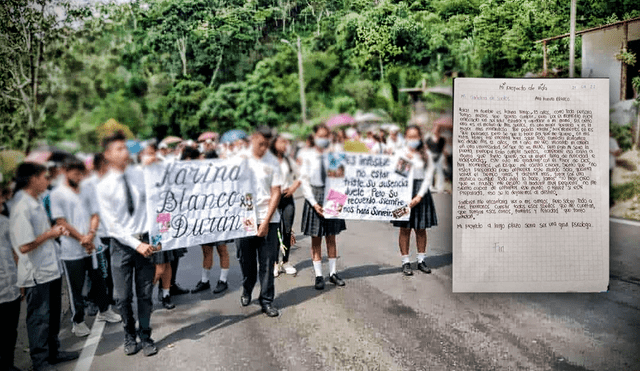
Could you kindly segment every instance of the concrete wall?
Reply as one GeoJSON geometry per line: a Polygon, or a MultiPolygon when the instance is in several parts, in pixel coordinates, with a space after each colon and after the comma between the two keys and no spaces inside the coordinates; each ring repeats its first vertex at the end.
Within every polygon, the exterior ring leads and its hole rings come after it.
{"type": "MultiPolygon", "coordinates": [[[[623,27],[621,26],[617,28],[612,28],[586,33],[582,35],[582,77],[608,77],[610,82],[610,105],[614,105],[620,101],[620,84],[621,62],[616,60],[615,56],[619,51],[622,45],[623,27]]],[[[628,41],[640,39],[640,21],[628,24],[628,41]]]]}

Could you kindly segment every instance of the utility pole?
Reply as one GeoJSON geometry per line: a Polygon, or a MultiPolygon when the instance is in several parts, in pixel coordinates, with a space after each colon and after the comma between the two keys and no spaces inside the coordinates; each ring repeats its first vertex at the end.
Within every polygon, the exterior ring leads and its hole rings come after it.
{"type": "Polygon", "coordinates": [[[569,72],[569,77],[572,78],[574,77],[575,65],[575,47],[576,25],[576,4],[577,0],[571,0],[570,19],[570,49],[569,72]]]}
{"type": "MultiPolygon", "coordinates": [[[[297,51],[298,63],[299,83],[300,99],[302,118],[303,123],[307,124],[306,108],[305,87],[304,83],[303,60],[301,46],[301,40],[299,36],[297,38],[297,51]]],[[[285,43],[291,46],[291,43],[285,39],[281,39],[281,42],[285,43]]]]}

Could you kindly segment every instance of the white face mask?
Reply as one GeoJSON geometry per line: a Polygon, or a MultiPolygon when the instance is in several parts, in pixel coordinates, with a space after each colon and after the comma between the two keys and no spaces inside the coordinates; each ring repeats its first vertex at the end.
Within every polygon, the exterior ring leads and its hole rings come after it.
{"type": "Polygon", "coordinates": [[[329,145],[330,144],[329,139],[325,138],[320,138],[316,137],[315,139],[314,137],[314,143],[320,148],[327,148],[329,145]]]}
{"type": "Polygon", "coordinates": [[[406,141],[407,145],[408,146],[413,149],[417,149],[420,145],[421,143],[422,142],[418,139],[414,140],[408,140],[406,141]]]}

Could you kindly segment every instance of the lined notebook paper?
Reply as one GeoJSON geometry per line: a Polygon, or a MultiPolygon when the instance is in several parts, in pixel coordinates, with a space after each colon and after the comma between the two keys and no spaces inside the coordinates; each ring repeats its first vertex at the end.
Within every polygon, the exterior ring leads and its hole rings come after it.
{"type": "Polygon", "coordinates": [[[609,275],[609,227],[608,216],[609,180],[608,165],[609,124],[608,79],[493,79],[459,78],[454,80],[454,100],[453,259],[453,292],[599,292],[607,290],[609,275]]]}

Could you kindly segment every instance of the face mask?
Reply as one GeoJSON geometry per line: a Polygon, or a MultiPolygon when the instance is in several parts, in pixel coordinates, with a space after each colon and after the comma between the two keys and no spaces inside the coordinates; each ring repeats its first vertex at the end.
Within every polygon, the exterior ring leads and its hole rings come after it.
{"type": "Polygon", "coordinates": [[[406,142],[409,147],[413,149],[416,149],[420,146],[421,142],[420,140],[407,140],[407,142],[406,142]]]}
{"type": "Polygon", "coordinates": [[[315,138],[314,143],[320,148],[326,148],[328,147],[330,143],[328,139],[326,138],[315,138]]]}

